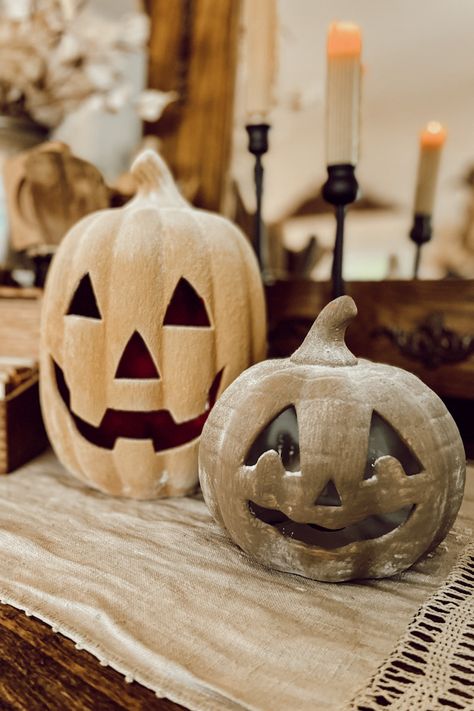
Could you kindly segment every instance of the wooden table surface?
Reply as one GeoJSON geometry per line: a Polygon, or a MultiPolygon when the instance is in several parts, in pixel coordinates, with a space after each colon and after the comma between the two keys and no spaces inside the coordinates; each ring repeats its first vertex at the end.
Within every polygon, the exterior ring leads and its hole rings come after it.
{"type": "Polygon", "coordinates": [[[122,675],[109,667],[103,667],[89,652],[76,650],[74,643],[59,633],[54,633],[48,625],[33,617],[28,617],[22,612],[8,605],[0,605],[0,711],[14,709],[20,711],[103,711],[107,710],[179,711],[182,707],[166,699],[158,699],[152,691],[135,682],[127,683],[122,675]]]}

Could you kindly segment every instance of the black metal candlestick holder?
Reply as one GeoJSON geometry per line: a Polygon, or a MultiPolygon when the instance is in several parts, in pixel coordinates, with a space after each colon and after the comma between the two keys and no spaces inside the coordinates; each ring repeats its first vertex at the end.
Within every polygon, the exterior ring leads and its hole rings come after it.
{"type": "Polygon", "coordinates": [[[267,267],[267,248],[265,242],[265,231],[262,216],[262,208],[264,177],[264,170],[262,162],[262,156],[267,152],[269,147],[268,140],[269,125],[264,123],[250,124],[246,126],[249,140],[248,143],[248,150],[255,158],[254,175],[256,202],[256,207],[254,223],[253,245],[260,267],[262,275],[265,275],[267,267]]]}
{"type": "Polygon", "coordinates": [[[418,213],[414,215],[414,220],[412,228],[410,232],[410,239],[416,244],[416,249],[414,263],[413,278],[417,280],[421,255],[421,249],[423,245],[431,240],[432,234],[431,216],[430,215],[418,213]]]}
{"type": "Polygon", "coordinates": [[[47,253],[36,253],[30,256],[31,261],[34,273],[34,286],[40,288],[44,288],[47,275],[53,257],[53,253],[49,252],[47,253]]]}
{"type": "Polygon", "coordinates": [[[355,175],[355,167],[350,163],[327,166],[328,178],[322,189],[322,193],[324,200],[335,207],[336,227],[336,235],[333,255],[332,276],[332,294],[334,299],[344,294],[343,268],[343,249],[345,216],[347,206],[355,201],[358,191],[358,184],[355,175]]]}

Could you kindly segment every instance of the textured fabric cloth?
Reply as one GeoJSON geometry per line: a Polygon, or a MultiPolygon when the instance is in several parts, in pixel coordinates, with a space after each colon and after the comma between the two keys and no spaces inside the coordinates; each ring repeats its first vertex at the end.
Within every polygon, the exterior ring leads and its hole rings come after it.
{"type": "Polygon", "coordinates": [[[474,471],[469,472],[465,501],[454,530],[432,555],[395,579],[330,585],[267,570],[256,564],[234,546],[212,520],[200,497],[147,502],[109,498],[88,488],[67,475],[50,453],[15,473],[0,480],[0,600],[34,614],[119,671],[163,695],[193,709],[237,709],[311,711],[349,708],[359,689],[372,684],[372,678],[407,629],[418,608],[445,583],[459,556],[471,541],[474,512],[474,471]]]}

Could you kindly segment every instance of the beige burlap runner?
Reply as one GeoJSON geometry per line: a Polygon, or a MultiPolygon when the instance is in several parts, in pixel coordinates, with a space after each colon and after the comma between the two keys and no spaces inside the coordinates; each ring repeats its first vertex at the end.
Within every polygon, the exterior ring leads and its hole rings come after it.
{"type": "Polygon", "coordinates": [[[15,474],[0,479],[0,596],[3,601],[36,615],[123,674],[192,709],[237,709],[309,711],[348,708],[360,688],[373,686],[372,679],[404,634],[420,605],[444,584],[458,557],[471,540],[474,514],[474,474],[471,470],[463,509],[454,530],[433,555],[396,579],[350,584],[323,584],[263,569],[231,544],[211,519],[200,498],[174,499],[157,502],[137,502],[108,498],[87,488],[65,473],[50,453],[15,474]]]}

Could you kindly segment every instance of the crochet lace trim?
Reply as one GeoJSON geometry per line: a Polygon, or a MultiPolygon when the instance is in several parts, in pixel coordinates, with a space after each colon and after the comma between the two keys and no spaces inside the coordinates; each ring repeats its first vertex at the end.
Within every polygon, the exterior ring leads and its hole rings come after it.
{"type": "Polygon", "coordinates": [[[367,688],[360,692],[348,707],[353,711],[378,711],[385,708],[394,711],[433,711],[437,709],[474,709],[474,544],[470,544],[465,549],[443,586],[424,603],[411,622],[405,634],[389,657],[380,667],[367,688]]]}

